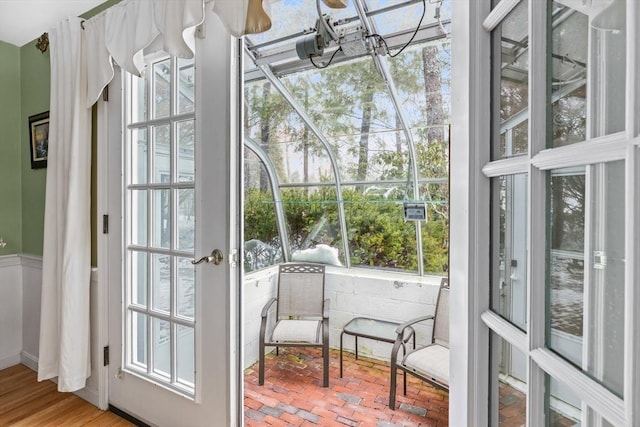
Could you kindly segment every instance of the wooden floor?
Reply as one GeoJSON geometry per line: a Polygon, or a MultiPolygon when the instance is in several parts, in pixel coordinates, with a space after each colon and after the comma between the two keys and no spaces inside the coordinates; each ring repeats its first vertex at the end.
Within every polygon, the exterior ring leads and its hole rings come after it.
{"type": "Polygon", "coordinates": [[[107,427],[134,426],[113,413],[100,410],[73,394],[57,392],[57,385],[50,381],[37,382],[36,373],[21,364],[0,371],[0,426],[27,426],[31,427],[52,426],[96,426],[107,427]]]}

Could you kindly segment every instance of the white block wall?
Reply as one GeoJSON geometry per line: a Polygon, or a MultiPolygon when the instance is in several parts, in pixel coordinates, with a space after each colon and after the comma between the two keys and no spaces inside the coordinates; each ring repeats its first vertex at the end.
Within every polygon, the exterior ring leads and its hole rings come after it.
{"type": "MultiPolygon", "coordinates": [[[[420,277],[413,275],[375,270],[357,269],[349,269],[327,266],[325,289],[326,297],[330,299],[330,347],[338,349],[340,342],[340,334],[344,326],[355,317],[367,317],[401,323],[409,319],[434,313],[441,277],[432,276],[420,277]]],[[[260,323],[260,313],[264,304],[276,293],[277,266],[246,275],[244,281],[244,368],[249,367],[258,360],[258,347],[260,323]]],[[[392,344],[359,338],[359,354],[383,360],[389,360],[392,344]]],[[[432,333],[428,324],[416,327],[418,342],[430,342],[432,333]]],[[[344,348],[350,351],[354,349],[354,336],[344,335],[344,348]]]]}

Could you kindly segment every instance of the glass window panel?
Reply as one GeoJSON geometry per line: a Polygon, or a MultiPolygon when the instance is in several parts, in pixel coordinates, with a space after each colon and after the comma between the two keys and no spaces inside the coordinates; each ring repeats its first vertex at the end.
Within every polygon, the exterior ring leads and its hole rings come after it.
{"type": "Polygon", "coordinates": [[[130,254],[131,258],[130,265],[130,277],[131,283],[130,287],[131,293],[131,303],[137,305],[145,307],[147,303],[148,267],[148,260],[146,252],[131,251],[130,254]]]}
{"type": "Polygon", "coordinates": [[[521,329],[526,331],[527,315],[527,199],[527,174],[507,176],[492,179],[492,220],[493,224],[492,251],[491,309],[521,329]]]}
{"type": "Polygon", "coordinates": [[[518,4],[492,33],[494,51],[499,50],[499,54],[494,53],[493,74],[498,81],[495,83],[496,97],[493,114],[495,120],[492,155],[492,160],[527,153],[528,149],[528,76],[529,72],[528,53],[528,1],[523,1],[518,4]]]}
{"type": "Polygon", "coordinates": [[[290,74],[280,79],[297,100],[311,116],[326,137],[343,137],[348,139],[352,147],[360,147],[367,144],[369,139],[377,133],[396,129],[394,107],[385,82],[370,58],[362,58],[335,65],[322,70],[311,70],[290,74]]]}
{"type": "Polygon", "coordinates": [[[343,188],[343,198],[345,202],[345,212],[352,266],[389,268],[413,271],[417,271],[418,265],[416,245],[416,226],[414,222],[404,220],[404,214],[402,202],[404,198],[404,184],[394,185],[379,183],[374,183],[366,185],[343,188]]]}
{"type": "Polygon", "coordinates": [[[426,202],[427,212],[427,221],[421,221],[422,240],[425,273],[429,274],[444,275],[449,271],[449,187],[448,182],[421,184],[420,189],[420,198],[426,202]]]}
{"type": "Polygon", "coordinates": [[[492,331],[490,340],[491,346],[491,374],[490,378],[491,426],[513,427],[526,425],[526,417],[527,369],[528,360],[525,355],[505,340],[492,331]]]}
{"type": "Polygon", "coordinates": [[[586,173],[574,170],[564,170],[552,171],[550,179],[550,233],[548,293],[548,324],[547,345],[619,396],[623,393],[624,315],[624,161],[589,166],[586,173]],[[588,237],[592,253],[585,254],[585,231],[588,237]],[[592,222],[585,225],[586,217],[592,222]]]}
{"type": "Polygon", "coordinates": [[[177,343],[177,378],[179,382],[191,387],[194,387],[195,369],[195,334],[194,328],[180,325],[176,325],[177,343]]]}
{"type": "Polygon", "coordinates": [[[131,357],[132,363],[140,366],[146,369],[147,363],[147,316],[135,311],[130,311],[131,317],[131,357]]]}
{"type": "Polygon", "coordinates": [[[189,113],[194,111],[195,103],[195,87],[194,59],[185,59],[177,58],[178,66],[178,78],[177,87],[178,91],[177,102],[177,114],[189,113]]]}
{"type": "Polygon", "coordinates": [[[153,357],[153,372],[171,379],[171,347],[171,324],[170,322],[152,317],[153,331],[152,329],[153,357]]]}
{"type": "Polygon", "coordinates": [[[306,254],[298,252],[318,246],[316,245],[325,245],[333,249],[326,249],[331,256],[336,255],[342,264],[344,255],[342,251],[342,240],[338,218],[336,191],[334,186],[327,187],[312,187],[301,189],[296,188],[282,189],[281,193],[283,206],[285,214],[293,260],[303,260],[306,254]]]}
{"type": "MultiPolygon", "coordinates": [[[[383,14],[374,15],[374,19],[378,33],[384,35],[392,34],[397,32],[409,30],[414,31],[420,22],[420,18],[423,14],[423,3],[419,3],[389,11],[383,14]]],[[[446,21],[451,19],[451,2],[447,1],[440,3],[441,2],[425,1],[424,5],[426,8],[421,27],[437,22],[436,16],[439,10],[441,21],[446,21]]],[[[374,10],[405,2],[402,0],[370,0],[366,3],[370,5],[369,10],[374,10]]]]}
{"type": "Polygon", "coordinates": [[[153,118],[156,119],[170,116],[171,108],[171,59],[167,59],[153,64],[152,86],[153,88],[153,118]]]}
{"type": "Polygon", "coordinates": [[[551,46],[550,59],[550,75],[548,79],[551,97],[549,101],[551,105],[551,116],[549,120],[552,140],[549,144],[553,147],[557,147],[583,141],[587,138],[586,124],[587,98],[586,82],[588,63],[588,50],[589,20],[587,15],[555,2],[550,10],[552,14],[551,46]]]}
{"type": "Polygon", "coordinates": [[[177,142],[178,160],[177,165],[178,172],[177,182],[194,182],[195,165],[194,161],[195,145],[195,120],[191,120],[182,121],[177,123],[177,142]]]}
{"type": "Polygon", "coordinates": [[[551,128],[550,147],[557,147],[582,141],[589,138],[605,135],[624,130],[626,52],[625,1],[615,1],[608,4],[604,9],[596,10],[596,4],[572,8],[564,2],[554,2],[551,11],[552,15],[551,46],[550,58],[551,66],[549,75],[551,115],[549,121],[551,128]],[[587,73],[591,73],[589,80],[591,87],[587,90],[587,73]],[[591,116],[587,118],[587,110],[591,116]]]}
{"type": "Polygon", "coordinates": [[[549,188],[550,210],[550,238],[548,298],[549,310],[549,334],[547,338],[550,347],[578,366],[582,365],[582,353],[584,302],[584,257],[585,181],[584,170],[580,171],[555,171],[551,174],[549,188]]]}
{"type": "MultiPolygon", "coordinates": [[[[409,127],[413,129],[425,129],[449,124],[451,51],[449,43],[440,40],[436,42],[426,42],[412,45],[406,49],[397,59],[389,61],[389,69],[396,87],[398,98],[403,109],[405,119],[409,127]]],[[[422,132],[426,141],[442,141],[442,131],[435,128],[422,132]]],[[[397,129],[402,129],[395,116],[392,121],[397,129]]]]}
{"type": "Polygon", "coordinates": [[[148,226],[147,206],[148,202],[147,195],[148,195],[147,190],[130,190],[131,201],[131,205],[130,209],[131,213],[131,219],[130,223],[131,231],[131,244],[142,246],[146,246],[148,241],[148,226]]]}
{"type": "Polygon", "coordinates": [[[592,408],[588,406],[567,387],[563,384],[548,375],[545,375],[546,390],[545,391],[545,404],[546,426],[551,427],[595,426],[612,427],[614,426],[603,417],[595,412],[592,408]]]}
{"type": "Polygon", "coordinates": [[[171,166],[170,133],[170,126],[167,124],[152,127],[153,145],[152,159],[153,169],[153,174],[152,178],[154,183],[166,183],[171,181],[171,166]]]}
{"type": "Polygon", "coordinates": [[[177,200],[178,204],[177,215],[177,226],[178,238],[177,247],[179,250],[192,251],[194,250],[195,238],[195,206],[194,189],[178,189],[177,192],[177,200]]]}
{"type": "Polygon", "coordinates": [[[132,101],[131,116],[131,123],[134,123],[147,120],[147,113],[148,97],[147,82],[146,78],[130,75],[131,81],[131,97],[132,101]]]}
{"type": "Polygon", "coordinates": [[[168,313],[170,312],[171,304],[171,260],[170,256],[164,255],[152,254],[152,272],[151,270],[152,278],[151,286],[152,296],[152,309],[168,313]]]}
{"type": "Polygon", "coordinates": [[[246,272],[257,270],[282,262],[283,258],[280,235],[277,226],[275,203],[266,169],[260,160],[249,148],[245,151],[244,172],[244,236],[245,240],[244,247],[244,267],[246,272]]]}
{"type": "Polygon", "coordinates": [[[449,128],[447,124],[443,126],[439,126],[420,128],[416,128],[412,130],[415,144],[416,160],[420,178],[439,179],[448,180],[449,172],[449,128]]]}
{"type": "Polygon", "coordinates": [[[131,129],[131,140],[132,148],[130,151],[130,184],[147,184],[148,158],[147,154],[148,152],[147,128],[143,128],[141,129],[131,129]]]}
{"type": "Polygon", "coordinates": [[[161,190],[151,190],[152,202],[152,219],[152,245],[156,247],[166,248],[170,248],[171,244],[171,205],[170,201],[171,195],[171,190],[167,189],[161,190]]]}
{"type": "Polygon", "coordinates": [[[176,279],[177,295],[177,314],[184,317],[193,319],[195,311],[195,268],[190,259],[186,258],[177,258],[177,275],[176,279]]]}

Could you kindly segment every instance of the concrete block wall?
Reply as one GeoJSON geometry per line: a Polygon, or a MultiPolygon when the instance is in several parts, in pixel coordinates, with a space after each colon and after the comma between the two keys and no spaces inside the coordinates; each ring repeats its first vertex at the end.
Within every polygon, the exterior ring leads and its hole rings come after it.
{"type": "MultiPolygon", "coordinates": [[[[418,277],[414,275],[376,270],[356,269],[349,269],[327,266],[325,289],[326,297],[330,299],[330,347],[338,349],[340,344],[340,334],[344,326],[354,317],[367,317],[401,323],[413,318],[434,313],[441,277],[435,276],[418,277]]],[[[249,367],[258,360],[258,347],[260,323],[260,313],[264,305],[270,298],[275,296],[277,281],[277,266],[246,275],[243,283],[244,297],[244,331],[244,368],[249,367]]],[[[383,360],[389,360],[392,344],[360,338],[358,344],[359,354],[383,360]]],[[[416,326],[417,339],[418,343],[430,342],[431,336],[430,323],[416,326]]],[[[354,337],[344,335],[344,349],[354,351],[354,337]]]]}

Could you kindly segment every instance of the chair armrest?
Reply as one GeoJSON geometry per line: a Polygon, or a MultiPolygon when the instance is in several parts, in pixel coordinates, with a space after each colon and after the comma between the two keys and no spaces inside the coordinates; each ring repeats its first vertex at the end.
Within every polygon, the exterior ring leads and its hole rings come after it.
{"type": "Polygon", "coordinates": [[[275,298],[271,298],[265,305],[262,310],[261,315],[262,318],[266,318],[268,314],[268,312],[273,303],[277,301],[278,300],[274,297],[275,298]]]}
{"type": "Polygon", "coordinates": [[[420,322],[428,320],[434,319],[434,315],[426,315],[428,316],[424,316],[412,319],[398,326],[395,331],[398,335],[400,339],[402,339],[404,332],[404,331],[407,327],[420,322]]]}
{"type": "Polygon", "coordinates": [[[330,299],[326,299],[324,300],[323,309],[323,319],[328,319],[330,314],[330,299]]]}
{"type": "Polygon", "coordinates": [[[395,331],[397,334],[397,336],[392,349],[391,360],[391,366],[393,370],[397,364],[397,360],[399,349],[402,347],[404,351],[403,341],[404,343],[404,332],[406,328],[416,323],[428,320],[434,319],[434,315],[429,315],[415,318],[403,323],[397,327],[395,331]]]}

